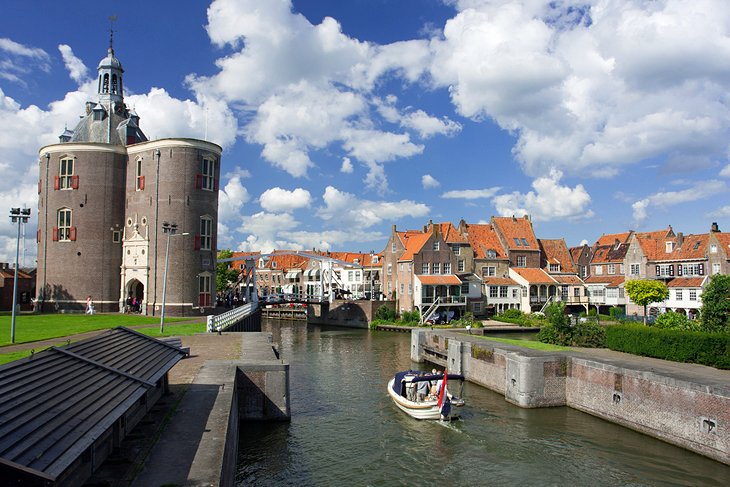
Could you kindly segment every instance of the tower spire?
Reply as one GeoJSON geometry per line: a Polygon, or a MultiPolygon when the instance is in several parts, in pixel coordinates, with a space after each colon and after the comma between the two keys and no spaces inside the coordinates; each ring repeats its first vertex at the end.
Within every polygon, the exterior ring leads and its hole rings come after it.
{"type": "Polygon", "coordinates": [[[109,52],[113,54],[113,32],[114,34],[113,26],[117,19],[117,15],[113,15],[108,17],[108,18],[110,22],[110,29],[109,48],[109,52]]]}

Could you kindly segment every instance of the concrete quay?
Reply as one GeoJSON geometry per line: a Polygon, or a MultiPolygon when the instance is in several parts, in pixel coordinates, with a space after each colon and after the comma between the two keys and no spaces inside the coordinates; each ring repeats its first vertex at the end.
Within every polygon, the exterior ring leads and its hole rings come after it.
{"type": "Polygon", "coordinates": [[[447,330],[414,329],[411,333],[411,359],[417,362],[428,361],[448,368],[450,372],[463,374],[468,380],[505,395],[507,401],[524,408],[568,406],[695,452],[730,466],[730,372],[700,365],[678,363],[626,354],[603,349],[580,349],[563,352],[545,352],[505,344],[480,337],[447,330]]]}

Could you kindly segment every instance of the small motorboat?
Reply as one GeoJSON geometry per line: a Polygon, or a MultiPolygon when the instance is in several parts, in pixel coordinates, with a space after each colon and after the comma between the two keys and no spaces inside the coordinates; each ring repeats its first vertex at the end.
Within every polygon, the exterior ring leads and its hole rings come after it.
{"type": "MultiPolygon", "coordinates": [[[[393,379],[389,381],[387,388],[389,395],[398,408],[417,419],[451,420],[460,417],[460,408],[464,406],[464,400],[460,397],[464,379],[463,375],[457,374],[435,374],[418,371],[409,370],[396,373],[393,379]],[[458,381],[460,388],[459,396],[453,395],[449,392],[446,385],[450,381],[458,381]],[[418,393],[419,384],[427,382],[429,392],[426,396],[418,393]]],[[[425,389],[424,385],[421,385],[421,390],[425,389]]]]}

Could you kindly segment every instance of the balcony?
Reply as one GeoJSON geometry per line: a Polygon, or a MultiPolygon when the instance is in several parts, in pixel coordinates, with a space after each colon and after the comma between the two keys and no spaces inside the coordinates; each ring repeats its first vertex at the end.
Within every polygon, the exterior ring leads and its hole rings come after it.
{"type": "MultiPolygon", "coordinates": [[[[461,305],[466,305],[466,296],[441,296],[439,302],[440,304],[461,305]]],[[[437,297],[433,296],[423,296],[421,299],[421,303],[425,305],[433,304],[437,297]]]]}

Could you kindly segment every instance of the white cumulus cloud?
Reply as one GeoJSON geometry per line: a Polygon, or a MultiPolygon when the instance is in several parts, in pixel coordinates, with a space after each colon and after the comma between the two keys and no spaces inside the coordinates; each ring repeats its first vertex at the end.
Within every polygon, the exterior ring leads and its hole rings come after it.
{"type": "Polygon", "coordinates": [[[727,185],[722,181],[693,182],[689,188],[677,191],[664,191],[656,193],[637,201],[632,204],[634,221],[637,226],[641,225],[649,216],[649,210],[651,207],[665,209],[680,204],[704,199],[717,194],[727,192],[727,185]]]}
{"type": "Polygon", "coordinates": [[[552,170],[548,176],[539,178],[533,181],[532,186],[534,190],[524,194],[517,192],[495,196],[492,200],[498,214],[502,216],[515,215],[519,216],[527,214],[535,221],[547,221],[566,218],[571,219],[581,219],[593,216],[593,212],[588,207],[592,199],[583,186],[579,184],[573,188],[561,185],[562,173],[557,170],[552,170]]]}
{"type": "Polygon", "coordinates": [[[435,188],[440,186],[440,182],[434,178],[434,177],[429,174],[426,174],[422,176],[421,181],[423,188],[426,189],[435,188]]]}
{"type": "Polygon", "coordinates": [[[354,170],[353,165],[351,161],[348,157],[343,157],[342,160],[342,164],[340,170],[340,172],[347,174],[351,174],[354,170]]]}
{"type": "Polygon", "coordinates": [[[293,191],[289,191],[278,187],[274,187],[266,190],[261,195],[258,202],[265,211],[274,213],[279,212],[290,212],[297,209],[310,206],[311,202],[311,196],[309,191],[301,188],[297,188],[293,191]]]}
{"type": "Polygon", "coordinates": [[[427,205],[408,200],[390,202],[386,201],[374,201],[361,199],[350,193],[341,191],[329,185],[325,190],[323,198],[325,205],[317,210],[317,215],[326,222],[336,224],[346,224],[350,227],[367,228],[386,221],[394,221],[406,217],[422,217],[428,215],[430,209],[427,205]]]}
{"type": "Polygon", "coordinates": [[[499,187],[492,187],[492,188],[465,190],[456,190],[448,191],[442,194],[441,197],[447,199],[461,199],[472,200],[476,199],[489,198],[495,195],[501,188],[499,187]]]}
{"type": "Polygon", "coordinates": [[[65,44],[60,44],[58,48],[62,56],[65,66],[69,73],[69,76],[75,81],[80,84],[88,80],[88,69],[85,65],[79,58],[75,56],[71,47],[65,44]]]}

